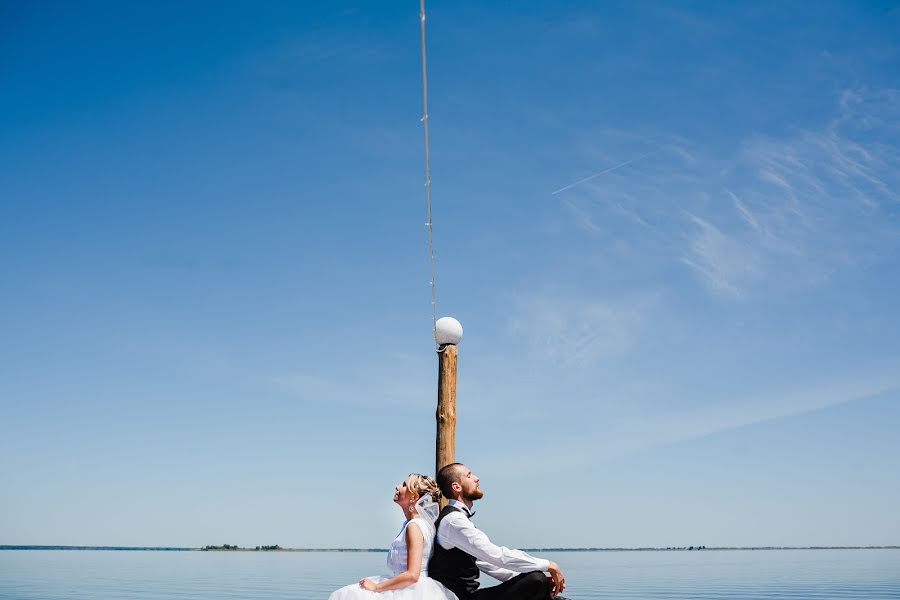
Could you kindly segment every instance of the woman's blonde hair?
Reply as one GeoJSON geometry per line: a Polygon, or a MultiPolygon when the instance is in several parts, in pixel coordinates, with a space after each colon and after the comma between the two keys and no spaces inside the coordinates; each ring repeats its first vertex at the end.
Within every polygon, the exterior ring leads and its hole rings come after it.
{"type": "Polygon", "coordinates": [[[406,478],[405,482],[408,490],[420,498],[428,493],[436,503],[441,499],[441,492],[435,480],[427,475],[412,473],[406,478]]]}

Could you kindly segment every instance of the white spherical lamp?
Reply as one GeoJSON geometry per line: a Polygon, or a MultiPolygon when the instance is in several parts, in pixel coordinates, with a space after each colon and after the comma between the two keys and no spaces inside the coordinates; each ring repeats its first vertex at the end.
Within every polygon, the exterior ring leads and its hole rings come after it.
{"type": "Polygon", "coordinates": [[[462,338],[463,334],[463,328],[459,321],[451,317],[442,317],[435,322],[435,341],[441,346],[448,344],[457,345],[462,338]]]}

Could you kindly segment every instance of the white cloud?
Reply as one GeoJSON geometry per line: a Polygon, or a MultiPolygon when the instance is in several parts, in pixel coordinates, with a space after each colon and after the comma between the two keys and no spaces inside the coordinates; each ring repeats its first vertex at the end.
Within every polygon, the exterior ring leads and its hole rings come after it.
{"type": "Polygon", "coordinates": [[[434,390],[430,375],[433,369],[426,369],[424,364],[412,365],[408,362],[405,367],[382,372],[350,370],[339,376],[329,373],[325,375],[303,371],[296,371],[277,374],[264,378],[266,383],[304,403],[321,403],[338,405],[395,406],[418,406],[433,402],[434,390]],[[410,375],[414,373],[422,374],[415,377],[410,375]]]}
{"type": "Polygon", "coordinates": [[[570,212],[578,225],[583,229],[594,234],[599,234],[603,232],[603,229],[594,222],[593,218],[588,212],[581,208],[576,204],[570,201],[564,200],[563,203],[570,212]]]}
{"type": "Polygon", "coordinates": [[[735,238],[727,235],[714,225],[695,215],[688,213],[689,218],[697,227],[698,231],[690,236],[688,257],[681,260],[703,276],[706,282],[713,290],[737,296],[742,295],[739,285],[744,281],[759,275],[759,258],[754,249],[735,238]]]}
{"type": "Polygon", "coordinates": [[[736,209],[748,225],[758,232],[762,231],[761,230],[758,220],[755,216],[734,193],[726,189],[725,192],[732,200],[736,209]]]}
{"type": "MultiPolygon", "coordinates": [[[[534,446],[529,449],[531,456],[522,455],[520,462],[530,469],[548,468],[559,465],[559,457],[564,456],[566,469],[575,469],[640,452],[723,433],[749,426],[803,415],[839,405],[900,391],[900,376],[872,374],[862,377],[852,377],[842,381],[834,380],[757,394],[724,402],[717,397],[690,408],[672,398],[658,399],[649,410],[613,419],[605,415],[591,434],[569,435],[552,443],[552,447],[534,446]],[[664,406],[673,407],[668,410],[660,409],[664,406]]],[[[500,466],[506,457],[486,458],[482,463],[500,466]]],[[[582,423],[595,418],[592,414],[585,414],[580,417],[582,423]]]]}
{"type": "Polygon", "coordinates": [[[509,322],[509,328],[513,335],[525,339],[532,351],[541,358],[563,366],[585,366],[610,356],[624,353],[632,348],[649,313],[656,302],[651,296],[636,297],[625,300],[609,300],[598,298],[589,298],[577,293],[546,290],[532,294],[519,294],[514,299],[514,315],[509,322]]]}
{"type": "MultiPolygon", "coordinates": [[[[798,289],[827,282],[836,270],[864,264],[875,248],[900,250],[897,206],[900,202],[900,91],[856,89],[844,92],[836,101],[834,117],[817,129],[799,130],[783,137],[752,135],[739,142],[729,156],[676,136],[653,135],[662,150],[654,156],[586,182],[559,194],[580,227],[590,232],[615,231],[617,240],[629,238],[636,260],[655,260],[663,254],[688,267],[713,294],[738,299],[784,290],[798,289]]],[[[612,244],[611,236],[597,236],[597,244],[612,244]]],[[[640,153],[632,145],[623,152],[640,153]]]]}

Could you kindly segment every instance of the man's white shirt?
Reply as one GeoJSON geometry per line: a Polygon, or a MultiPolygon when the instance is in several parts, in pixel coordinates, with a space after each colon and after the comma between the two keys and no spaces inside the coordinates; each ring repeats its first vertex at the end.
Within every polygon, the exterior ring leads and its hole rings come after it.
{"type": "Polygon", "coordinates": [[[550,561],[532,556],[520,550],[511,549],[493,544],[485,533],[474,526],[467,516],[469,512],[464,503],[454,499],[447,504],[466,512],[452,511],[444,517],[436,535],[436,542],[446,549],[457,548],[476,558],[476,564],[480,571],[501,581],[505,581],[521,573],[533,571],[548,571],[550,561]]]}

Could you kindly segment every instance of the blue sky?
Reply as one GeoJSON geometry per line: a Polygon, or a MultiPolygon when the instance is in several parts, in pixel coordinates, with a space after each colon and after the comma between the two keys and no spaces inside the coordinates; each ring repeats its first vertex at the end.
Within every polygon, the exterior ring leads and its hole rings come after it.
{"type": "MultiPolygon", "coordinates": [[[[900,544],[900,309],[900,5],[895,3],[507,2],[428,2],[429,101],[438,313],[457,316],[467,331],[460,348],[457,454],[483,478],[479,522],[497,541],[510,546],[831,545],[900,544]]],[[[436,378],[427,258],[417,3],[4,3],[0,26],[0,544],[387,546],[401,517],[389,497],[405,473],[432,469],[436,378]]]]}

